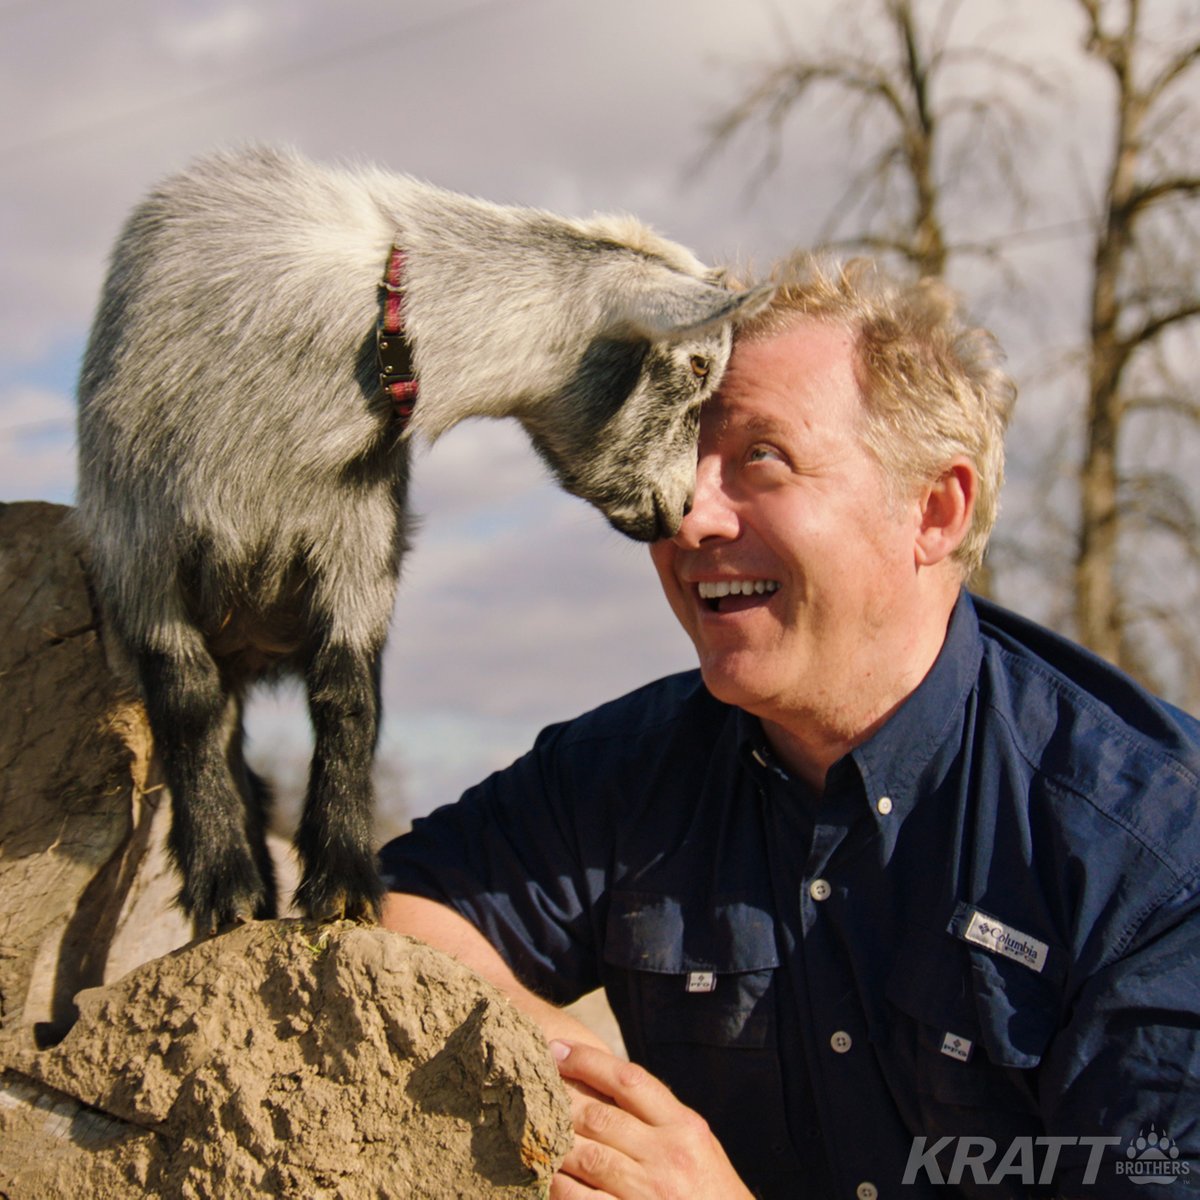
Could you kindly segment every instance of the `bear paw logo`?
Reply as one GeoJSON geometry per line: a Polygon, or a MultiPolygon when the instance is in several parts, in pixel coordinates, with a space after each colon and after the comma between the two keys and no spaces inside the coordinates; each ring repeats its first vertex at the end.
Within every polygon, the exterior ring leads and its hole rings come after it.
{"type": "Polygon", "coordinates": [[[1125,1168],[1122,1172],[1135,1184],[1169,1185],[1180,1175],[1189,1173],[1189,1163],[1179,1161],[1179,1149],[1165,1130],[1160,1132],[1152,1125],[1149,1132],[1142,1130],[1127,1146],[1125,1154],[1128,1161],[1121,1165],[1125,1168]]]}

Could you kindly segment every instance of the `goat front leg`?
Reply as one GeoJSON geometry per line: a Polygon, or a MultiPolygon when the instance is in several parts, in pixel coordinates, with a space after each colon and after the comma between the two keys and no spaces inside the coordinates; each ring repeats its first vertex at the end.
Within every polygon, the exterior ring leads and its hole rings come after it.
{"type": "Polygon", "coordinates": [[[314,731],[314,749],[305,804],[296,842],[304,872],[295,897],[298,908],[316,920],[356,919],[379,920],[383,892],[373,850],[373,791],[371,775],[379,724],[380,652],[324,640],[312,656],[307,669],[309,707],[314,731]]]}
{"type": "Polygon", "coordinates": [[[274,916],[273,881],[264,881],[259,858],[250,844],[244,800],[229,767],[230,742],[237,737],[241,706],[238,697],[228,690],[217,666],[197,632],[188,631],[180,648],[169,650],[142,648],[135,656],[155,745],[161,756],[172,803],[172,823],[167,845],[183,881],[178,903],[193,919],[196,936],[207,936],[235,923],[274,916]]]}

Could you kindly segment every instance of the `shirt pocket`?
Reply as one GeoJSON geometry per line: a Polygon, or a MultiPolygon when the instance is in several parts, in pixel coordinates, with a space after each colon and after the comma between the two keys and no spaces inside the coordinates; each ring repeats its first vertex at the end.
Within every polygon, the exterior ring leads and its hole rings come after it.
{"type": "Polygon", "coordinates": [[[614,895],[608,925],[604,956],[607,963],[632,974],[636,995],[637,1019],[650,1041],[661,1044],[688,1042],[713,1046],[754,1048],[774,1043],[774,973],[780,964],[771,915],[737,898],[716,901],[708,910],[685,919],[683,905],[673,898],[629,892],[614,895]]]}
{"type": "Polygon", "coordinates": [[[1034,1075],[1059,1023],[1059,990],[1053,979],[1023,965],[963,944],[949,934],[914,928],[908,931],[884,991],[891,1014],[887,1035],[894,1053],[908,1060],[920,1108],[932,1118],[949,1110],[976,1109],[1032,1114],[1036,1112],[1034,1075]]]}
{"type": "Polygon", "coordinates": [[[631,1056],[668,1084],[683,1103],[702,1113],[737,1167],[760,1166],[765,1150],[780,1170],[800,1169],[789,1134],[777,1035],[777,970],[780,964],[772,915],[738,897],[719,898],[699,911],[687,910],[676,898],[626,891],[612,897],[604,950],[606,988],[631,1056]]]}

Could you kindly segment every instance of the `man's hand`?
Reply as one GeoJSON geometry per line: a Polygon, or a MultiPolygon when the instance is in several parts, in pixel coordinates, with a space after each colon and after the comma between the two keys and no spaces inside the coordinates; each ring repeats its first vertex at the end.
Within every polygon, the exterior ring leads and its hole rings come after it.
{"type": "Polygon", "coordinates": [[[569,1083],[582,1084],[599,1098],[589,1098],[572,1090],[572,1110],[575,1140],[550,1188],[551,1200],[580,1200],[607,1197],[616,1200],[740,1200],[751,1200],[751,1194],[737,1177],[722,1148],[701,1116],[679,1102],[666,1086],[642,1068],[591,1046],[557,1040],[550,1042],[561,1076],[569,1083]]]}

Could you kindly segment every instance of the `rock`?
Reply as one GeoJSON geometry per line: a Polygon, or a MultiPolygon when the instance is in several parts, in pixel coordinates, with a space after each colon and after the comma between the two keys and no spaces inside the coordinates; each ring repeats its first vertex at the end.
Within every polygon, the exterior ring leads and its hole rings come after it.
{"type": "Polygon", "coordinates": [[[66,1031],[74,1015],[71,999],[77,989],[103,982],[109,948],[117,936],[126,902],[132,898],[160,800],[150,768],[150,736],[144,712],[124,674],[112,662],[101,637],[81,555],[65,521],[70,509],[44,503],[0,504],[0,677],[4,682],[5,712],[0,725],[0,1025],[66,1031]]]}
{"type": "MultiPolygon", "coordinates": [[[[172,903],[178,884],[164,850],[171,803],[160,779],[146,717],[130,676],[105,639],[65,507],[30,502],[0,506],[0,671],[6,699],[0,739],[0,1200],[238,1197],[468,1198],[541,1196],[571,1137],[565,1095],[540,1033],[487,984],[442,954],[379,929],[265,921],[189,947],[190,926],[172,903]]],[[[287,846],[274,839],[285,893],[293,868],[287,846]]]]}
{"type": "Polygon", "coordinates": [[[80,1018],[63,1042],[50,1050],[10,1052],[0,1095],[0,1192],[11,1200],[70,1194],[106,1200],[140,1197],[339,1198],[421,1197],[432,1200],[540,1197],[571,1139],[567,1098],[541,1033],[487,984],[451,959],[416,942],[376,928],[277,921],[254,923],[146,964],[115,983],[79,996],[80,1018]]]}
{"type": "MultiPolygon", "coordinates": [[[[0,670],[6,705],[0,724],[0,1026],[4,1037],[51,1043],[67,1032],[75,1018],[74,993],[116,979],[135,966],[189,942],[191,924],[173,902],[180,885],[165,850],[171,800],[160,778],[147,719],[132,679],[107,641],[87,583],[86,564],[69,527],[69,508],[40,502],[0,504],[0,670]]],[[[287,842],[269,837],[282,895],[292,893],[295,871],[287,842]]]]}

